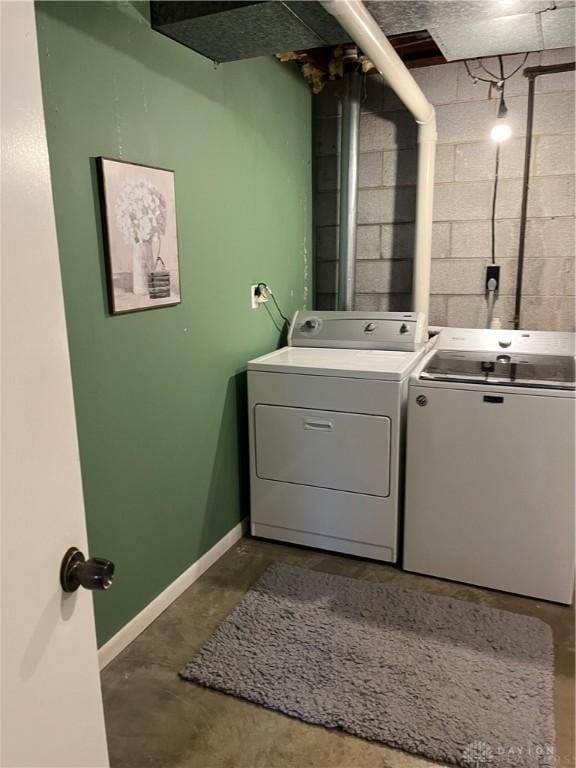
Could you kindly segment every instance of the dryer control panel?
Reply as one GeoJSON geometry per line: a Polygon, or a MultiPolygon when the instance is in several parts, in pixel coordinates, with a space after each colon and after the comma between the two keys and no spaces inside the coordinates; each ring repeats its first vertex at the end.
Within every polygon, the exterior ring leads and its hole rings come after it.
{"type": "Polygon", "coordinates": [[[295,314],[289,331],[288,342],[290,346],[341,349],[369,349],[399,351],[415,351],[427,341],[427,328],[424,321],[424,314],[411,312],[355,312],[323,311],[300,311],[295,314]]]}

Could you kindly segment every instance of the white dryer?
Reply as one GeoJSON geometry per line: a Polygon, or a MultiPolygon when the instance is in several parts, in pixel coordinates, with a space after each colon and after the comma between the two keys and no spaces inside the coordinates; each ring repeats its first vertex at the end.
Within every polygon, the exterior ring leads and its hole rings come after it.
{"type": "Polygon", "coordinates": [[[251,533],[256,536],[393,562],[397,560],[399,515],[404,447],[405,408],[409,375],[425,353],[427,338],[424,316],[413,313],[297,312],[289,331],[289,346],[248,362],[248,383],[251,483],[251,533]]]}
{"type": "Polygon", "coordinates": [[[409,387],[406,496],[403,565],[408,570],[509,592],[568,604],[572,601],[574,578],[575,453],[575,388],[574,333],[454,329],[443,329],[434,352],[422,362],[409,387]]]}

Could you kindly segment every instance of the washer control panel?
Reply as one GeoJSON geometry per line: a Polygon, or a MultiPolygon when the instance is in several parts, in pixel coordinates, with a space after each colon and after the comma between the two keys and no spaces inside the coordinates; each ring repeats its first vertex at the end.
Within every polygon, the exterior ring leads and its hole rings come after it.
{"type": "Polygon", "coordinates": [[[290,328],[288,342],[290,346],[383,350],[414,351],[427,341],[427,329],[424,322],[424,315],[412,312],[346,312],[328,311],[324,312],[300,311],[295,315],[290,328]]]}
{"type": "Polygon", "coordinates": [[[438,350],[446,350],[480,352],[491,352],[522,353],[540,355],[574,356],[576,352],[576,334],[569,332],[507,330],[478,329],[443,328],[439,336],[437,346],[438,350]]]}

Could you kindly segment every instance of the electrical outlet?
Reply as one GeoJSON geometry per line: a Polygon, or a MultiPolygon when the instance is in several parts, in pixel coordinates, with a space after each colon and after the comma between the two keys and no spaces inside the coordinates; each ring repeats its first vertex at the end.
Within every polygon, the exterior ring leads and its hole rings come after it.
{"type": "Polygon", "coordinates": [[[265,303],[269,301],[269,297],[267,294],[263,295],[260,286],[261,284],[250,285],[250,302],[251,309],[258,309],[260,305],[265,303]]]}
{"type": "Polygon", "coordinates": [[[492,290],[498,290],[500,283],[500,266],[496,265],[488,265],[486,272],[486,279],[485,288],[487,291],[492,290]]]}

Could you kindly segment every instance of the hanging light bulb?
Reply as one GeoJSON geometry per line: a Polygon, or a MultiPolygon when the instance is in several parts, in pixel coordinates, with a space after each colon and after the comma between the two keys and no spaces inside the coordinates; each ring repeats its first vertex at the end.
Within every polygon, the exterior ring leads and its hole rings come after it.
{"type": "Polygon", "coordinates": [[[511,129],[510,125],[505,122],[501,122],[494,125],[491,131],[491,139],[495,142],[500,143],[510,138],[511,134],[511,129]]]}
{"type": "Polygon", "coordinates": [[[509,124],[506,120],[508,110],[504,98],[503,89],[498,110],[497,120],[491,131],[491,138],[495,143],[500,143],[510,138],[512,132],[509,124]]]}

